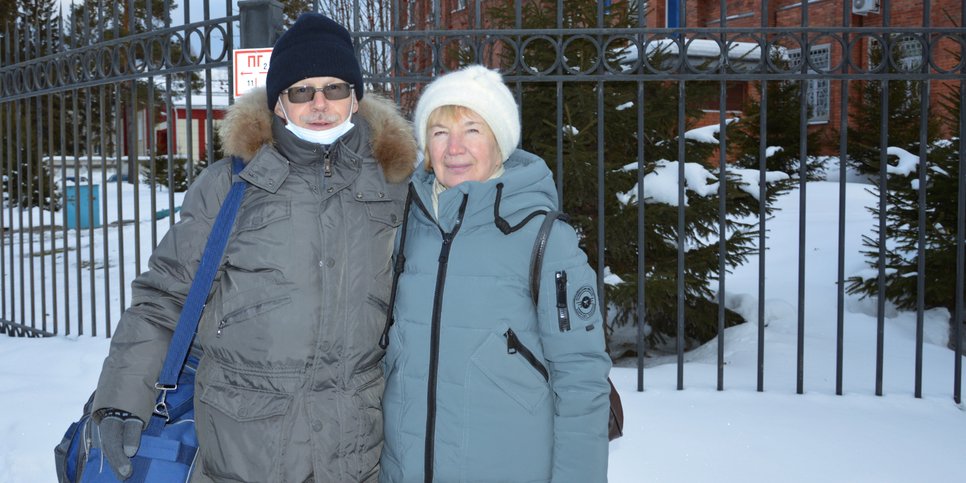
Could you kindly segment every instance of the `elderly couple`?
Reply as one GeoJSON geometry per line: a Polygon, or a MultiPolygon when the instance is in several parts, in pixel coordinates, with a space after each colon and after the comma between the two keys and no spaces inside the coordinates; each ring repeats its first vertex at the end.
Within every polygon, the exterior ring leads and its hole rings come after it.
{"type": "MultiPolygon", "coordinates": [[[[540,278],[545,293],[535,305],[529,294],[529,261],[543,212],[557,209],[557,195],[550,171],[541,158],[516,148],[520,139],[519,109],[498,73],[476,65],[441,76],[426,87],[415,110],[413,130],[391,103],[366,92],[347,29],[320,14],[303,14],[275,45],[264,90],[246,95],[233,106],[220,129],[226,152],[246,161],[240,176],[249,184],[193,344],[200,356],[195,393],[196,427],[200,444],[190,481],[300,482],[606,482],[609,360],[596,298],[596,280],[573,230],[561,225],[551,232],[540,278]],[[427,160],[414,170],[418,148],[427,160]],[[400,275],[393,278],[393,260],[399,261],[400,275]]],[[[151,257],[150,268],[133,282],[132,306],[122,316],[97,386],[94,416],[110,468],[123,479],[130,474],[143,423],[149,419],[157,394],[153,386],[213,221],[234,177],[230,161],[211,164],[186,192],[179,222],[171,228],[151,257]]]]}

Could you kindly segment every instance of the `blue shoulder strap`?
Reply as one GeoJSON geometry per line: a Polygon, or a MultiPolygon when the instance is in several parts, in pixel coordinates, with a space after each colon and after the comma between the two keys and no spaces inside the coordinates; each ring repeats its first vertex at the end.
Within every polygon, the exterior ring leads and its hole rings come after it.
{"type": "MultiPolygon", "coordinates": [[[[247,184],[244,180],[239,178],[233,182],[214,223],[197,271],[191,286],[170,343],[164,363],[155,388],[162,390],[155,412],[160,416],[166,417],[167,408],[164,400],[166,391],[177,389],[177,381],[193,339],[212,284],[219,266],[247,184]]],[[[232,157],[233,173],[237,176],[244,168],[244,164],[238,157],[232,157]]]]}

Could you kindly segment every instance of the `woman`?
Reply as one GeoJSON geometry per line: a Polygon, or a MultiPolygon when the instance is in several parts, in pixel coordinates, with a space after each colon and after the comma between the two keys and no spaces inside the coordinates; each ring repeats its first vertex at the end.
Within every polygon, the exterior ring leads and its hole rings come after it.
{"type": "Polygon", "coordinates": [[[579,246],[574,230],[561,223],[551,232],[540,277],[543,290],[536,308],[529,294],[529,266],[533,244],[545,212],[556,209],[557,196],[550,171],[542,159],[516,148],[520,137],[519,115],[515,101],[498,74],[478,65],[442,76],[427,86],[417,106],[414,119],[417,142],[428,161],[413,178],[403,228],[397,236],[397,258],[403,261],[394,300],[394,323],[388,330],[384,403],[385,435],[380,478],[381,482],[597,482],[606,481],[609,358],[605,352],[602,322],[596,296],[596,277],[579,246]]]}

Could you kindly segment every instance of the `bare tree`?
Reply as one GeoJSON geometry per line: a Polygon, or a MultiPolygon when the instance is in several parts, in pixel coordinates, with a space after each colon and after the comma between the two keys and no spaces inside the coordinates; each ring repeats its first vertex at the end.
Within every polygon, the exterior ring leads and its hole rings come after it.
{"type": "Polygon", "coordinates": [[[393,22],[392,2],[381,0],[320,0],[318,4],[318,11],[347,27],[352,32],[365,36],[356,40],[364,77],[371,79],[371,89],[382,92],[388,92],[390,88],[388,81],[393,68],[393,43],[388,33],[392,30],[393,22]]]}

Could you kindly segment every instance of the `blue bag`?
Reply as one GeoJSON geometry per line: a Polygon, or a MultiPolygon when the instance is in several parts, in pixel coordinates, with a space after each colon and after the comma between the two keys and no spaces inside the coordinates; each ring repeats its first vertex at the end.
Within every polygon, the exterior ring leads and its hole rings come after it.
{"type": "MultiPolygon", "coordinates": [[[[193,403],[194,381],[197,364],[197,358],[189,357],[178,378],[178,390],[167,392],[166,396],[170,420],[166,422],[162,416],[154,415],[142,435],[138,452],[132,460],[133,476],[124,482],[149,481],[188,481],[198,447],[198,440],[195,432],[193,403]]],[[[94,397],[93,393],[85,405],[83,415],[79,421],[72,423],[61,442],[55,449],[55,457],[59,482],[108,482],[113,483],[118,481],[102,453],[96,424],[91,421],[91,408],[94,397]]]]}
{"type": "MultiPolygon", "coordinates": [[[[133,483],[186,482],[190,477],[199,445],[195,430],[193,400],[197,358],[187,355],[209,292],[218,268],[246,186],[242,179],[234,182],[217,216],[168,349],[156,386],[160,392],[154,412],[142,433],[139,449],[132,459],[133,474],[125,481],[133,483]]],[[[85,405],[81,419],[70,425],[62,440],[55,448],[55,464],[59,483],[114,483],[119,481],[102,453],[97,425],[91,421],[91,411],[94,397],[93,393],[85,405]]],[[[233,170],[236,175],[244,168],[243,161],[233,157],[233,170]]]]}

